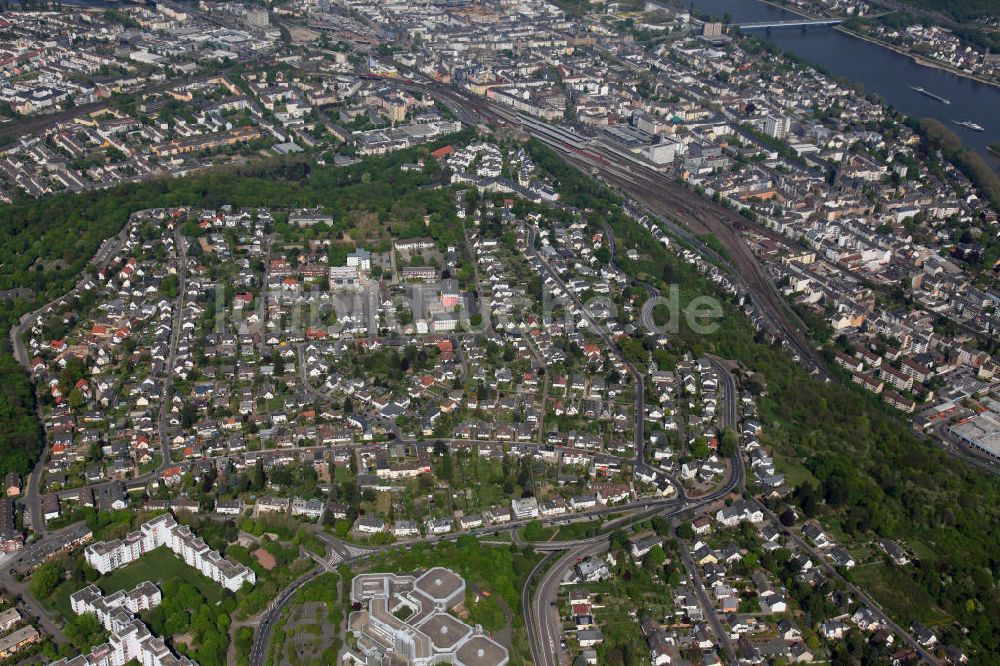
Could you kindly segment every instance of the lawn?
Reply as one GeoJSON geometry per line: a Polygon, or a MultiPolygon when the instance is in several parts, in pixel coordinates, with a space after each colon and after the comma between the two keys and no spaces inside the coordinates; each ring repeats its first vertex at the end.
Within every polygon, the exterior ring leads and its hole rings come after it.
{"type": "Polygon", "coordinates": [[[925,562],[933,562],[937,560],[938,556],[934,548],[923,541],[916,539],[907,539],[904,544],[913,554],[916,558],[925,562]]]}
{"type": "Polygon", "coordinates": [[[892,565],[877,564],[855,568],[850,575],[851,580],[869,593],[901,625],[906,626],[915,620],[930,626],[941,625],[951,621],[951,617],[936,605],[928,593],[914,582],[906,570],[892,565]]]}
{"type": "Polygon", "coordinates": [[[392,509],[392,502],[393,496],[391,492],[386,491],[376,493],[375,510],[379,515],[388,516],[392,509]]]}
{"type": "Polygon", "coordinates": [[[558,529],[554,527],[548,527],[542,526],[540,522],[536,521],[532,521],[529,525],[520,530],[521,537],[526,541],[536,542],[549,541],[554,537],[558,529]]]}
{"type": "Polygon", "coordinates": [[[461,508],[467,513],[482,511],[505,503],[507,498],[502,489],[503,478],[502,465],[499,461],[490,460],[477,456],[463,460],[460,458],[456,460],[454,478],[452,485],[461,498],[461,508]],[[467,498],[464,491],[468,489],[472,491],[472,496],[467,498]]]}
{"type": "Polygon", "coordinates": [[[554,540],[573,540],[590,537],[596,535],[604,524],[603,520],[599,519],[592,521],[572,523],[567,525],[560,526],[554,540]]]}
{"type": "Polygon", "coordinates": [[[139,560],[99,578],[97,584],[106,594],[120,590],[131,590],[138,584],[147,580],[157,583],[169,579],[180,579],[193,585],[202,593],[210,604],[219,603],[226,595],[223,588],[186,564],[170,550],[164,547],[159,547],[142,556],[139,560]]]}
{"type": "Polygon", "coordinates": [[[785,459],[779,459],[775,461],[777,472],[785,475],[786,479],[786,486],[791,487],[796,487],[804,483],[816,483],[817,481],[810,471],[802,464],[785,459]]]}

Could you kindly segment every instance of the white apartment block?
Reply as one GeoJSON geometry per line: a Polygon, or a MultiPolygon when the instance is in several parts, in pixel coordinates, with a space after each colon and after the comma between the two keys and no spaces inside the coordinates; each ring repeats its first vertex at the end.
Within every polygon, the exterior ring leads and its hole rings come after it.
{"type": "Polygon", "coordinates": [[[537,517],[539,514],[538,500],[534,497],[519,499],[515,499],[511,501],[511,510],[516,520],[520,520],[537,517]]]}
{"type": "Polygon", "coordinates": [[[143,524],[138,532],[131,533],[123,539],[92,544],[85,549],[85,560],[100,573],[104,574],[126,565],[157,547],[165,546],[201,573],[230,591],[238,591],[246,581],[253,585],[256,581],[254,571],[243,565],[225,558],[217,551],[210,549],[203,539],[194,535],[188,526],[178,525],[171,514],[163,514],[143,524]]]}
{"type": "Polygon", "coordinates": [[[93,648],[89,654],[54,662],[51,666],[121,666],[133,660],[144,666],[196,666],[196,662],[186,657],[175,655],[164,643],[162,639],[151,634],[147,626],[135,616],[139,613],[155,607],[162,601],[161,591],[152,583],[148,581],[138,584],[131,592],[119,591],[105,597],[100,589],[92,584],[72,594],[71,603],[73,611],[78,614],[93,613],[110,634],[108,642],[93,648]]]}

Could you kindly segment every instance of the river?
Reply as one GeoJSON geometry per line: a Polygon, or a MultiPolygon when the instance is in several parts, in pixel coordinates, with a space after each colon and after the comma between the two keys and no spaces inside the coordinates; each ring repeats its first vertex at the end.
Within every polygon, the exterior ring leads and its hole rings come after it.
{"type": "MultiPolygon", "coordinates": [[[[769,30],[754,30],[749,33],[772,42],[783,49],[824,68],[835,76],[863,84],[866,92],[878,94],[887,103],[905,114],[916,117],[931,117],[942,121],[961,138],[964,144],[982,154],[996,171],[1000,166],[1000,161],[986,150],[988,142],[1000,140],[1000,88],[957,75],[941,69],[920,65],[907,56],[828,27],[811,27],[804,31],[799,28],[780,28],[769,30]],[[913,90],[910,86],[923,88],[951,101],[946,104],[913,90]],[[956,121],[970,120],[984,127],[985,131],[979,132],[957,125],[956,121]]],[[[684,0],[698,12],[721,18],[728,13],[734,22],[789,20],[802,17],[777,7],[755,0],[684,0]]]]}

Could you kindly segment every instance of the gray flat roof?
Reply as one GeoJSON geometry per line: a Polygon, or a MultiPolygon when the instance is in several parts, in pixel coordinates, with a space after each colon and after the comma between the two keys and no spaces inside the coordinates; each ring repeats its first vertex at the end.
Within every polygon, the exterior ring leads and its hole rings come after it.
{"type": "Polygon", "coordinates": [[[1000,457],[1000,424],[995,416],[989,412],[976,416],[964,423],[952,426],[951,431],[962,439],[974,446],[995,457],[1000,457]]]}
{"type": "Polygon", "coordinates": [[[458,662],[463,666],[502,666],[508,662],[508,651],[497,643],[485,636],[478,635],[470,638],[455,652],[458,662]]]}
{"type": "Polygon", "coordinates": [[[440,567],[436,567],[429,570],[416,581],[415,588],[434,601],[441,603],[448,603],[456,593],[463,591],[465,586],[464,580],[450,570],[440,567]]]}
{"type": "Polygon", "coordinates": [[[463,622],[446,613],[438,612],[428,617],[419,627],[420,631],[424,633],[431,641],[436,651],[450,651],[466,636],[471,633],[471,628],[463,622]]]}

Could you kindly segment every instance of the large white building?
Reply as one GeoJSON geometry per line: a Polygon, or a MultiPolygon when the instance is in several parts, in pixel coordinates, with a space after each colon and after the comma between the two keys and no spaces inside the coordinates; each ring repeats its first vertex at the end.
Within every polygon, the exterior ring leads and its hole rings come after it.
{"type": "Polygon", "coordinates": [[[93,613],[109,633],[109,642],[94,647],[89,654],[56,661],[50,666],[121,666],[133,660],[144,666],[196,666],[196,662],[184,656],[177,656],[167,647],[162,639],[153,635],[145,624],[136,617],[138,613],[156,607],[162,600],[161,590],[151,582],[145,581],[129,592],[120,590],[105,597],[99,588],[92,584],[72,594],[70,599],[73,611],[78,614],[93,613]]]}
{"type": "Polygon", "coordinates": [[[85,560],[100,573],[104,574],[131,563],[154,548],[165,546],[183,559],[186,564],[195,568],[201,573],[231,591],[238,591],[246,581],[254,585],[256,580],[254,571],[243,565],[225,558],[217,551],[210,549],[203,539],[194,535],[188,526],[178,525],[171,514],[163,514],[144,523],[139,531],[128,534],[124,539],[100,542],[88,546],[85,550],[85,560]]]}
{"type": "Polygon", "coordinates": [[[465,580],[449,569],[436,566],[419,576],[410,576],[387,573],[367,573],[356,576],[351,583],[351,600],[362,608],[350,614],[349,626],[358,639],[357,648],[344,650],[339,661],[343,664],[404,663],[414,666],[449,664],[456,666],[506,666],[509,659],[507,649],[483,633],[481,626],[470,627],[448,611],[463,611],[466,593],[465,580]]]}

